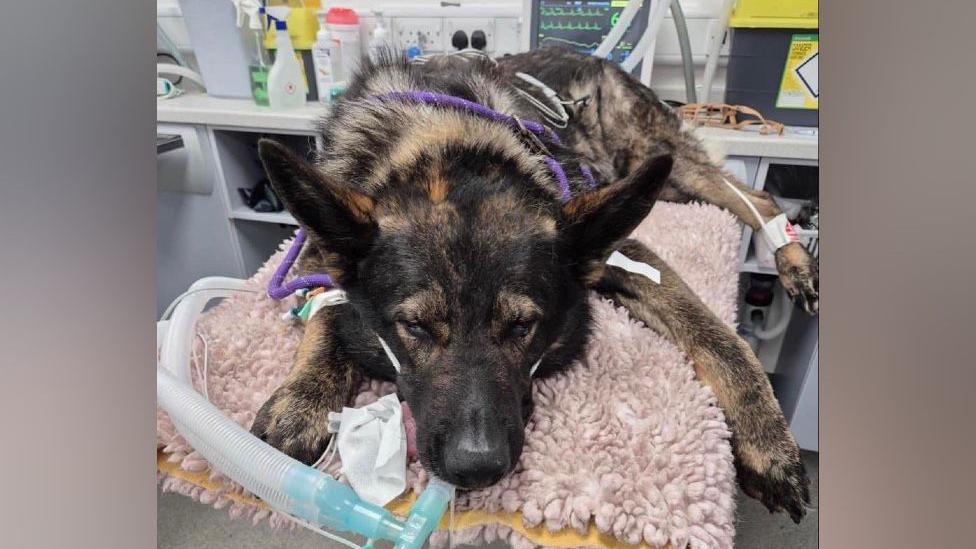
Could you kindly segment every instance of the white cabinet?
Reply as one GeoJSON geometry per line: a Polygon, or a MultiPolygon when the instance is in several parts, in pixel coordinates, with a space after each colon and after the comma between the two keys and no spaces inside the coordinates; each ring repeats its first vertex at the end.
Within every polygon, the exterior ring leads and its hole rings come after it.
{"type": "Polygon", "coordinates": [[[157,133],[183,136],[183,146],[158,154],[157,165],[156,234],[156,262],[157,314],[161,314],[167,305],[195,281],[205,276],[220,275],[240,277],[245,274],[235,249],[234,236],[223,213],[225,208],[211,145],[206,128],[194,125],[158,124],[157,133]]]}

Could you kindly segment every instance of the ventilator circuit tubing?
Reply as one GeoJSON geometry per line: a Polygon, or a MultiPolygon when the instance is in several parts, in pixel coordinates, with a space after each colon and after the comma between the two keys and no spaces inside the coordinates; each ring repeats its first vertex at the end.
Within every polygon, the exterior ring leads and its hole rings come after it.
{"type": "Polygon", "coordinates": [[[169,416],[179,432],[196,451],[206,458],[213,468],[235,481],[276,509],[310,523],[333,530],[358,533],[368,539],[393,541],[395,549],[420,549],[438,524],[454,494],[454,486],[432,477],[412,508],[406,521],[400,521],[384,508],[361,500],[350,487],[337,481],[330,476],[289,457],[256,437],[225,415],[190,385],[189,358],[195,320],[210,300],[225,297],[240,291],[253,292],[244,281],[222,277],[208,277],[195,282],[189,290],[177,299],[157,325],[157,347],[160,357],[157,369],[157,403],[169,416]]]}
{"type": "Polygon", "coordinates": [[[274,508],[314,524],[338,531],[353,532],[371,539],[382,539],[394,542],[396,549],[419,549],[437,526],[453,494],[453,487],[435,478],[431,479],[426,490],[419,497],[406,522],[401,522],[384,508],[361,500],[350,487],[337,481],[330,476],[289,457],[259,439],[231,420],[193,389],[163,369],[157,369],[157,398],[159,406],[167,412],[174,424],[190,445],[208,460],[214,468],[240,484],[274,508]]]}

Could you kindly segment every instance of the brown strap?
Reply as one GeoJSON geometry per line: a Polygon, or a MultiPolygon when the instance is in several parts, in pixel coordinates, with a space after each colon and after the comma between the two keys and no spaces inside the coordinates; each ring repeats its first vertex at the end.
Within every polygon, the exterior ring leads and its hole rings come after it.
{"type": "Polygon", "coordinates": [[[764,135],[772,133],[782,135],[785,129],[783,124],[770,120],[765,119],[758,111],[750,107],[742,105],[732,105],[721,103],[693,103],[684,105],[678,109],[680,117],[684,120],[696,126],[721,127],[738,130],[743,130],[748,127],[760,125],[759,133],[764,135]],[[739,121],[739,114],[753,117],[739,121]]]}

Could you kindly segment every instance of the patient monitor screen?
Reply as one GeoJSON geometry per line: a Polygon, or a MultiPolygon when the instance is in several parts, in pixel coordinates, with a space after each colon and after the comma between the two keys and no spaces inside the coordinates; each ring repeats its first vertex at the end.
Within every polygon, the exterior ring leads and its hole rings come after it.
{"type": "MultiPolygon", "coordinates": [[[[562,46],[574,49],[580,52],[590,54],[594,51],[617,21],[627,4],[627,0],[590,1],[586,0],[533,0],[532,47],[562,46]]],[[[612,61],[619,63],[627,58],[646,27],[648,10],[652,0],[645,0],[622,39],[608,57],[612,61]]]]}

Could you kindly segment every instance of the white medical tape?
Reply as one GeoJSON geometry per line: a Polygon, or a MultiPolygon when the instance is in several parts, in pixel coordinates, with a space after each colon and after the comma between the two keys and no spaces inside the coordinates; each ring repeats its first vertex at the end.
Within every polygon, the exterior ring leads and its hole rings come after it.
{"type": "Polygon", "coordinates": [[[325,307],[348,303],[348,298],[343,290],[334,289],[317,294],[311,298],[311,303],[308,316],[309,320],[314,316],[317,311],[325,307]]]}
{"type": "Polygon", "coordinates": [[[798,242],[799,239],[795,231],[789,222],[785,214],[781,213],[763,225],[763,233],[770,248],[774,251],[792,242],[798,242]]]}
{"type": "Polygon", "coordinates": [[[743,192],[725,178],[723,178],[723,182],[747,205],[760,225],[761,232],[770,248],[774,251],[792,242],[796,242],[799,240],[791,225],[786,218],[785,214],[781,214],[775,217],[768,222],[764,223],[761,216],[753,203],[747,198],[743,192]]]}
{"type": "Polygon", "coordinates": [[[397,373],[401,372],[401,365],[389,346],[387,344],[384,339],[377,334],[377,338],[379,341],[387,356],[397,373]]]}
{"type": "Polygon", "coordinates": [[[657,284],[661,284],[661,276],[660,271],[645,263],[632,260],[625,255],[618,251],[614,251],[610,256],[606,262],[607,265],[615,266],[632,273],[642,275],[657,284]]]}

